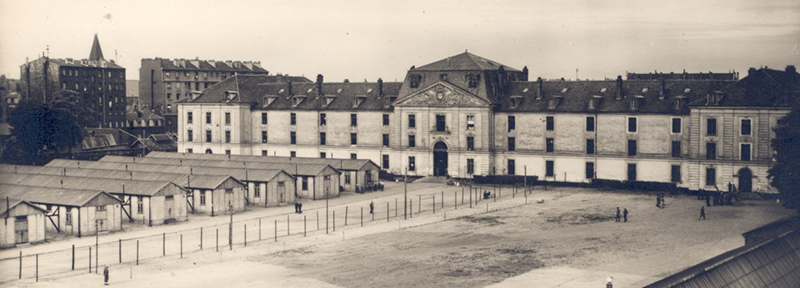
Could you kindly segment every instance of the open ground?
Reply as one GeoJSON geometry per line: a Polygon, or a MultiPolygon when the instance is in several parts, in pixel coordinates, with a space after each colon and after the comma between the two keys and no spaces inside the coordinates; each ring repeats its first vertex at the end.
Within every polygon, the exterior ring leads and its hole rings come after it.
{"type": "MultiPolygon", "coordinates": [[[[723,252],[744,245],[741,233],[794,213],[771,201],[747,200],[732,206],[706,207],[707,220],[698,220],[699,211],[704,202],[687,195],[668,196],[666,209],[655,208],[655,196],[625,192],[606,192],[587,189],[563,188],[534,191],[527,201],[520,193],[512,197],[510,188],[504,189],[502,199],[482,201],[470,209],[461,198],[460,187],[428,183],[411,183],[414,217],[403,221],[402,185],[392,184],[386,192],[360,195],[347,195],[331,201],[331,210],[336,211],[337,229],[326,234],[324,226],[304,237],[302,233],[303,221],[291,219],[293,234],[274,241],[258,241],[215,252],[211,249],[141,261],[139,267],[129,262],[111,266],[111,285],[119,287],[251,287],[255,284],[288,287],[603,287],[607,276],[614,277],[615,287],[640,287],[723,252]],[[357,209],[366,206],[373,201],[376,207],[375,221],[367,214],[364,227],[359,226],[357,209]],[[614,217],[616,207],[630,211],[628,222],[616,223],[614,217]],[[349,206],[349,224],[344,228],[344,206],[349,206]],[[400,196],[400,207],[395,218],[394,200],[400,196]],[[390,205],[388,222],[386,218],[386,202],[390,205]],[[441,204],[440,193],[445,193],[445,202],[441,204]],[[423,197],[423,206],[419,206],[418,197],[423,197]]],[[[36,283],[29,279],[5,284],[36,287],[92,287],[102,285],[102,275],[76,272],[41,279],[36,283]]],[[[325,210],[324,200],[307,203],[306,215],[325,210]]],[[[292,207],[254,211],[252,217],[261,213],[289,213],[292,207]]],[[[108,238],[145,233],[147,228],[104,236],[108,238]]],[[[56,242],[28,248],[45,251],[48,245],[66,245],[56,242]]],[[[153,232],[178,228],[182,225],[153,228],[153,232]]],[[[226,220],[218,217],[201,220],[207,223],[226,220]]],[[[288,234],[287,227],[278,232],[288,234]]]]}

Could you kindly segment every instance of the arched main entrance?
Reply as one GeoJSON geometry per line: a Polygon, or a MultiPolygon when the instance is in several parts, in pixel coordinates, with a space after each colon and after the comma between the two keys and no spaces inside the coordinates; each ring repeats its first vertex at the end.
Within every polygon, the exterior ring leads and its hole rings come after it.
{"type": "Polygon", "coordinates": [[[433,160],[434,176],[443,176],[447,175],[448,153],[447,151],[448,149],[447,145],[444,142],[440,141],[434,144],[433,160]]]}
{"type": "Polygon", "coordinates": [[[739,184],[738,191],[743,192],[752,192],[752,172],[749,168],[745,167],[746,168],[741,168],[737,174],[738,174],[739,184]]]}

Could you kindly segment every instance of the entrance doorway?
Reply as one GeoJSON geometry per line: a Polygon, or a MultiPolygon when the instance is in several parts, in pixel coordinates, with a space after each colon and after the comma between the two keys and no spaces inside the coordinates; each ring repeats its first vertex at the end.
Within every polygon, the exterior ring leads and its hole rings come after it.
{"type": "Polygon", "coordinates": [[[447,153],[448,148],[445,143],[440,141],[440,142],[435,143],[434,148],[433,156],[434,164],[434,176],[447,176],[448,155],[448,151],[447,153]]]}
{"type": "Polygon", "coordinates": [[[745,167],[745,168],[740,169],[738,173],[739,185],[738,190],[741,192],[752,192],[752,172],[749,168],[745,167]]]}

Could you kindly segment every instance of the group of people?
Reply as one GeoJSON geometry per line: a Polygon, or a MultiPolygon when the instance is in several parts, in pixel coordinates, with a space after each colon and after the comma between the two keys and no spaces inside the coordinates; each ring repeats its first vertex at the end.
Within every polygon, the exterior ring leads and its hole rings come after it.
{"type": "Polygon", "coordinates": [[[656,195],[657,197],[657,202],[656,206],[659,208],[665,208],[666,204],[665,201],[665,195],[664,193],[660,193],[656,195]]]}
{"type": "Polygon", "coordinates": [[[298,202],[296,202],[294,203],[295,209],[295,213],[297,214],[301,214],[302,212],[302,203],[298,202]]]}
{"type": "MultiPolygon", "coordinates": [[[[623,208],[622,217],[624,218],[624,222],[627,222],[628,220],[628,216],[629,212],[628,212],[627,208],[623,208]]],[[[621,214],[620,208],[618,206],[616,209],[616,222],[620,222],[621,214]]]]}
{"type": "Polygon", "coordinates": [[[369,184],[362,187],[357,186],[355,192],[358,193],[362,193],[376,191],[383,191],[384,189],[384,184],[382,183],[379,183],[375,184],[369,184]]]}
{"type": "Polygon", "coordinates": [[[487,190],[483,192],[483,199],[490,199],[491,197],[491,192],[487,190]]]}

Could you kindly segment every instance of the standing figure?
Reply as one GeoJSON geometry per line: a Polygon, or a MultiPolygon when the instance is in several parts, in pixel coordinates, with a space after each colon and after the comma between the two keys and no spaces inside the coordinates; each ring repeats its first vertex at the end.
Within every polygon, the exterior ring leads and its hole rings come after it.
{"type": "Polygon", "coordinates": [[[624,208],[623,214],[624,220],[624,222],[627,222],[628,220],[628,212],[627,208],[624,208]]]}
{"type": "Polygon", "coordinates": [[[704,220],[706,220],[705,212],[704,208],[706,207],[702,206],[701,205],[700,217],[698,219],[699,221],[701,217],[704,220]]]}
{"type": "Polygon", "coordinates": [[[659,209],[661,206],[661,198],[660,194],[657,194],[657,203],[656,205],[659,209]]]}
{"type": "Polygon", "coordinates": [[[620,222],[621,215],[620,215],[621,213],[619,207],[617,207],[616,210],[616,221],[614,222],[620,222]]]}
{"type": "Polygon", "coordinates": [[[301,214],[302,214],[302,203],[298,203],[297,206],[298,204],[298,213],[301,214]]]}
{"type": "Polygon", "coordinates": [[[109,270],[107,265],[105,265],[103,273],[104,277],[104,285],[109,285],[108,280],[109,282],[109,270]]]}
{"type": "Polygon", "coordinates": [[[666,204],[665,200],[665,196],[666,195],[662,194],[661,203],[661,208],[665,208],[666,204]]]}
{"type": "Polygon", "coordinates": [[[373,210],[374,206],[373,202],[371,201],[369,205],[369,209],[370,209],[369,213],[372,214],[373,214],[373,210]]]}

